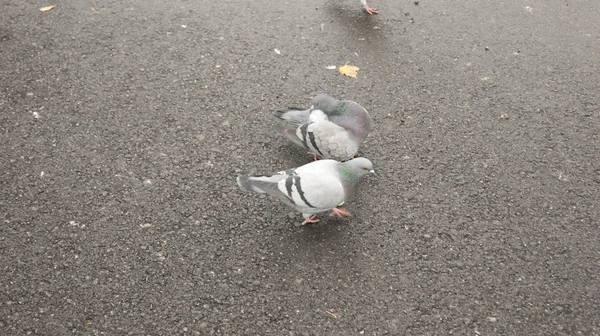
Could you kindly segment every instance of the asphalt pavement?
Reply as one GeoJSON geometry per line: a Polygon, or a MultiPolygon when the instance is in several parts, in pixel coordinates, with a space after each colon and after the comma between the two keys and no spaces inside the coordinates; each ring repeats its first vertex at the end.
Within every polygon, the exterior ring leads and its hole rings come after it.
{"type": "Polygon", "coordinates": [[[0,2],[0,335],[600,335],[600,2],[596,0],[451,1],[369,1],[381,14],[371,16],[362,11],[359,0],[299,1],[113,0],[94,2],[78,0],[53,2],[7,0],[0,2]],[[312,159],[275,132],[272,111],[285,106],[305,106],[319,92],[357,101],[371,113],[374,127],[359,153],[373,161],[377,176],[366,176],[356,197],[345,205],[354,216],[344,219],[322,217],[320,224],[296,227],[302,216],[269,197],[243,192],[234,181],[238,174],[272,172],[308,163],[312,159]],[[359,67],[358,78],[347,77],[327,67],[347,64],[359,67]],[[40,7],[56,5],[45,13],[40,7]]]}

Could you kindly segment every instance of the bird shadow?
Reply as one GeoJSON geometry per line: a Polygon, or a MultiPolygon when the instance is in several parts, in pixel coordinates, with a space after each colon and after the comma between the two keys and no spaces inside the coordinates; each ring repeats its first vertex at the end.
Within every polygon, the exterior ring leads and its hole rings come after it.
{"type": "Polygon", "coordinates": [[[351,219],[342,219],[327,217],[326,214],[321,214],[319,223],[290,228],[290,233],[283,238],[281,243],[282,251],[293,264],[297,265],[301,268],[310,268],[316,266],[326,269],[330,269],[338,267],[340,263],[345,263],[352,259],[354,251],[348,245],[352,245],[348,239],[350,235],[351,219]]]}
{"type": "Polygon", "coordinates": [[[277,150],[279,154],[279,159],[284,162],[285,169],[294,168],[310,163],[314,161],[313,157],[311,155],[307,154],[307,150],[299,147],[292,143],[284,139],[277,150]]]}

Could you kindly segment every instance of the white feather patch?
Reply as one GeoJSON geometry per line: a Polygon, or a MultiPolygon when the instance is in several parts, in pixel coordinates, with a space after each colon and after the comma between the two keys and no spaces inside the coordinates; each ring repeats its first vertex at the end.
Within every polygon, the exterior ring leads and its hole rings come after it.
{"type": "Polygon", "coordinates": [[[309,117],[309,121],[314,122],[324,121],[328,121],[328,118],[326,114],[321,110],[315,109],[317,110],[312,110],[309,117]]]}

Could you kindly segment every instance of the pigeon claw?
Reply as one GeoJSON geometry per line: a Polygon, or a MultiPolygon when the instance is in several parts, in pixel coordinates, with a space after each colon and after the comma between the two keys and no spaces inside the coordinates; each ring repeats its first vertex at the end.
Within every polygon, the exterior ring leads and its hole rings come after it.
{"type": "Polygon", "coordinates": [[[343,218],[343,216],[351,216],[351,213],[347,210],[343,208],[339,208],[335,207],[337,208],[333,208],[329,216],[336,216],[340,218],[343,218]]]}
{"type": "Polygon", "coordinates": [[[377,9],[369,7],[368,5],[364,5],[364,8],[367,13],[372,15],[373,14],[379,14],[377,10],[377,9]]]}
{"type": "Polygon", "coordinates": [[[318,216],[315,214],[310,217],[304,220],[301,225],[303,225],[311,223],[318,223],[319,221],[316,217],[318,216]]]}
{"type": "Polygon", "coordinates": [[[314,161],[316,161],[324,159],[324,158],[315,153],[311,152],[307,152],[307,154],[313,156],[314,161]]]}

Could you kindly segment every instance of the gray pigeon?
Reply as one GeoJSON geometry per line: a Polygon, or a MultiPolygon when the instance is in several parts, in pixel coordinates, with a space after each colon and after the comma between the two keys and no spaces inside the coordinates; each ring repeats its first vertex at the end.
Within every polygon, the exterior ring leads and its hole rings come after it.
{"type": "Polygon", "coordinates": [[[242,189],[261,193],[267,193],[274,196],[303,214],[304,220],[301,225],[319,222],[316,214],[322,212],[331,210],[330,216],[351,216],[346,209],[336,207],[350,197],[358,185],[362,177],[370,173],[374,173],[372,163],[368,159],[360,157],[341,163],[334,160],[321,160],[312,162],[297,168],[279,172],[271,176],[252,176],[242,175],[237,177],[237,183],[242,189]]]}
{"type": "Polygon", "coordinates": [[[322,94],[315,97],[312,101],[312,106],[306,110],[295,108],[276,111],[274,115],[283,120],[291,122],[294,126],[278,124],[276,128],[279,132],[296,144],[310,151],[316,157],[334,159],[342,161],[347,160],[355,156],[361,144],[367,136],[371,126],[371,121],[368,112],[356,102],[345,100],[341,101],[322,94]]]}

